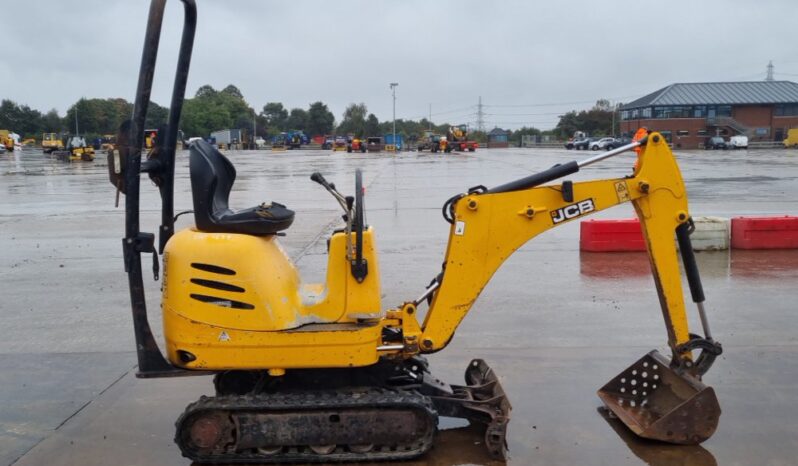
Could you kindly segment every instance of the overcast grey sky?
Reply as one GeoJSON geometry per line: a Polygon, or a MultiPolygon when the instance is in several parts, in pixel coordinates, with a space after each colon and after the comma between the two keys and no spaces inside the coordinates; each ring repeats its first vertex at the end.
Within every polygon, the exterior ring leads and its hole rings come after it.
{"type": "MultiPolygon", "coordinates": [[[[798,0],[631,1],[455,1],[411,0],[331,1],[197,0],[199,22],[188,88],[189,97],[204,83],[220,88],[232,83],[239,87],[250,104],[258,110],[269,101],[283,102],[286,107],[306,107],[317,99],[327,103],[339,121],[347,103],[362,102],[383,121],[391,118],[390,82],[398,82],[396,118],[422,118],[432,105],[433,121],[474,124],[477,99],[482,95],[486,125],[515,128],[524,125],[550,129],[565,110],[586,108],[601,97],[626,102],[674,82],[763,80],[768,61],[773,59],[777,79],[798,81],[798,57],[795,37],[798,0]]],[[[80,97],[122,97],[133,101],[149,2],[145,0],[2,0],[4,19],[0,32],[4,60],[0,72],[0,96],[45,111],[55,107],[61,114],[80,97]]],[[[182,17],[178,0],[169,0],[152,100],[168,105],[182,17]]]]}

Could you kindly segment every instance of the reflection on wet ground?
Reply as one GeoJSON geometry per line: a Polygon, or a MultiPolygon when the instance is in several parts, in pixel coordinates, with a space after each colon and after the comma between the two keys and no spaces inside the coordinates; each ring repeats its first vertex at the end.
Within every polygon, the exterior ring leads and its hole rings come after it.
{"type": "Polygon", "coordinates": [[[798,273],[798,250],[732,250],[730,254],[730,263],[731,275],[743,278],[776,278],[784,276],[791,276],[795,277],[798,273]]]}
{"type": "MultiPolygon", "coordinates": [[[[702,277],[712,277],[781,278],[798,276],[798,250],[735,250],[698,252],[696,255],[702,277]]],[[[580,256],[580,274],[595,279],[613,280],[651,275],[651,269],[647,254],[642,252],[624,252],[602,253],[581,251],[580,256]]]]}
{"type": "Polygon", "coordinates": [[[596,279],[603,279],[614,280],[632,277],[651,276],[651,267],[646,253],[638,252],[628,252],[606,253],[580,251],[580,273],[585,276],[596,279]]]}
{"type": "Polygon", "coordinates": [[[598,407],[597,412],[612,428],[633,454],[642,460],[645,464],[653,466],[684,466],[688,465],[705,466],[716,466],[717,462],[712,454],[706,449],[699,445],[670,445],[641,438],[636,436],[610,411],[604,407],[598,407]]]}
{"type": "MultiPolygon", "coordinates": [[[[667,465],[793,465],[798,452],[798,315],[795,311],[798,251],[723,251],[698,254],[713,331],[726,350],[703,380],[715,388],[723,411],[717,433],[700,447],[673,447],[634,438],[619,422],[596,414],[600,403],[595,390],[654,347],[667,354],[665,330],[645,253],[600,254],[578,252],[578,223],[571,223],[541,235],[509,259],[488,285],[447,349],[430,357],[431,369],[443,380],[459,384],[465,362],[477,356],[487,360],[499,376],[514,408],[508,432],[511,464],[667,465]]],[[[0,155],[0,291],[0,421],[0,465],[187,465],[172,441],[174,421],[187,404],[212,391],[210,378],[138,380],[133,376],[134,356],[127,286],[121,258],[123,211],[113,208],[113,190],[107,181],[105,158],[100,153],[95,162],[62,163],[37,151],[0,155]]],[[[295,222],[281,241],[307,281],[324,280],[326,232],[341,218],[332,198],[307,178],[316,170],[345,191],[351,193],[355,168],[364,169],[368,223],[376,228],[384,308],[416,297],[439,271],[449,229],[439,212],[444,200],[475,185],[493,186],[583,156],[563,149],[480,150],[474,154],[351,154],[306,151],[230,153],[239,174],[231,198],[232,207],[246,207],[271,199],[297,211],[295,222]]],[[[688,189],[692,215],[798,214],[798,156],[786,150],[677,153],[688,189]]],[[[447,423],[431,453],[413,464],[489,464],[478,431],[447,423]]],[[[575,180],[625,176],[635,160],[631,154],[589,167],[570,177],[575,180]]],[[[186,155],[181,153],[177,168],[176,211],[191,209],[186,155]]],[[[155,230],[159,219],[157,192],[145,181],[142,200],[144,229],[155,230]]],[[[159,282],[146,282],[153,331],[160,337],[159,282]]],[[[633,210],[627,205],[596,214],[603,218],[629,218],[633,210]]],[[[190,214],[178,221],[178,229],[192,224],[190,214]]],[[[690,309],[691,327],[699,325],[690,309]]]]}

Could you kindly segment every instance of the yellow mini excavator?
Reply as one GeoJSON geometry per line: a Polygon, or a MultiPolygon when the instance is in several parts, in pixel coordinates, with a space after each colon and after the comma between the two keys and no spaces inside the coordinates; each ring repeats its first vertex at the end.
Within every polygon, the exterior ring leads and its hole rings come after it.
{"type": "Polygon", "coordinates": [[[154,149],[142,160],[144,125],[149,103],[165,0],[152,0],[132,120],[119,127],[118,149],[108,155],[109,179],[125,195],[126,221],[123,255],[129,282],[140,378],[214,374],[215,396],[201,397],[177,419],[175,440],[184,455],[198,463],[264,463],[399,460],[422,456],[434,443],[439,416],[459,417],[484,426],[486,449],[497,459],[505,458],[507,426],[511,407],[496,375],[482,359],[469,362],[462,386],[443,382],[432,376],[425,356],[445,348],[491,276],[514,251],[541,232],[625,202],[632,202],[641,222],[672,353],[670,359],[652,350],[599,390],[600,399],[638,436],[678,444],[695,444],[712,436],[721,413],[714,391],[700,380],[722,349],[711,337],[703,305],[703,293],[689,237],[692,226],[685,187],[675,159],[662,135],[653,132],[626,146],[578,162],[574,161],[492,188],[478,186],[452,196],[442,208],[450,233],[443,268],[419,296],[384,311],[380,298],[379,268],[374,228],[364,222],[364,192],[360,173],[355,174],[355,196],[346,196],[317,172],[310,178],[328,191],[344,211],[342,228],[333,232],[329,241],[326,283],[305,284],[277,240],[293,221],[294,213],[276,201],[234,211],[227,202],[237,172],[230,161],[211,145],[199,140],[191,144],[189,166],[195,225],[176,232],[173,206],[175,150],[196,24],[195,0],[183,0],[185,20],[168,122],[154,149]],[[159,251],[163,259],[162,308],[166,355],[160,351],[148,323],[142,271],[142,254],[151,254],[154,279],[160,272],[159,251]],[[632,175],[612,179],[582,182],[556,181],[581,169],[628,150],[640,150],[632,175]],[[140,230],[140,173],[147,173],[161,191],[162,214],[158,237],[140,230]],[[689,332],[674,236],[678,240],[688,282],[703,325],[703,337],[689,332]],[[426,306],[425,318],[417,317],[426,306]]]}

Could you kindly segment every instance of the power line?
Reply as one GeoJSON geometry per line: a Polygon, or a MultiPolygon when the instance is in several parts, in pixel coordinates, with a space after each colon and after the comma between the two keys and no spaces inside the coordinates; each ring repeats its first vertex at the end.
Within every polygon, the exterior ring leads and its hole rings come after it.
{"type": "Polygon", "coordinates": [[[430,112],[427,114],[422,115],[418,115],[407,117],[407,119],[417,120],[418,119],[426,118],[430,119],[434,116],[443,115],[460,112],[476,108],[474,105],[470,105],[470,106],[453,109],[448,110],[439,112],[430,112]]]}
{"type": "Polygon", "coordinates": [[[549,121],[491,121],[488,123],[495,125],[543,125],[552,123],[549,121]]]}
{"type": "MultiPolygon", "coordinates": [[[[592,103],[595,104],[598,99],[592,100],[577,101],[565,102],[558,102],[534,104],[518,104],[496,105],[485,105],[485,107],[510,108],[538,107],[557,106],[575,105],[584,104],[588,104],[592,103]]],[[[617,101],[626,99],[634,97],[640,97],[637,95],[628,95],[630,96],[612,97],[605,100],[613,100],[617,101]]]]}
{"type": "Polygon", "coordinates": [[[558,115],[562,115],[564,112],[548,112],[544,113],[486,113],[483,115],[496,116],[543,116],[558,115]]]}
{"type": "Polygon", "coordinates": [[[465,110],[473,109],[475,107],[474,105],[470,105],[470,106],[440,112],[435,112],[430,115],[434,116],[437,115],[453,113],[458,112],[465,110]]]}

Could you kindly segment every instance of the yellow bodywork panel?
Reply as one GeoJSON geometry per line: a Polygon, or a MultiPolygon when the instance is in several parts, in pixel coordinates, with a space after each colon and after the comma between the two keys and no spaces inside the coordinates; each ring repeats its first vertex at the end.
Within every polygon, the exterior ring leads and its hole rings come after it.
{"type": "Polygon", "coordinates": [[[369,266],[369,275],[359,284],[352,275],[346,252],[346,233],[337,232],[331,237],[326,284],[302,284],[298,272],[274,236],[256,236],[228,233],[204,233],[191,228],[176,233],[167,244],[164,255],[163,318],[169,358],[175,364],[206,369],[323,367],[326,360],[333,366],[372,364],[376,359],[376,348],[381,330],[359,324],[351,315],[364,313],[379,316],[380,304],[379,270],[371,228],[363,234],[363,255],[369,266]],[[196,360],[187,364],[176,355],[179,349],[196,355],[196,360]]]}
{"type": "Polygon", "coordinates": [[[671,346],[686,342],[689,338],[681,281],[674,240],[675,227],[688,220],[687,197],[682,179],[675,160],[663,138],[652,135],[640,155],[634,177],[573,183],[573,201],[565,201],[559,184],[554,184],[507,192],[469,194],[457,201],[446,254],[444,276],[422,327],[421,348],[424,353],[439,350],[448,343],[457,327],[497,269],[518,248],[535,236],[556,226],[631,200],[640,218],[646,240],[671,346]]]}
{"type": "Polygon", "coordinates": [[[228,329],[196,322],[177,314],[170,309],[164,309],[164,320],[169,323],[166,341],[167,357],[173,364],[190,369],[219,370],[246,369],[282,369],[368,366],[378,361],[377,348],[381,342],[382,326],[373,323],[369,325],[349,324],[312,324],[293,330],[263,332],[228,329]],[[187,362],[180,358],[179,350],[191,353],[197,359],[187,362]]]}

